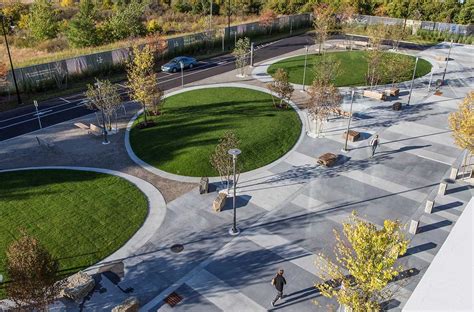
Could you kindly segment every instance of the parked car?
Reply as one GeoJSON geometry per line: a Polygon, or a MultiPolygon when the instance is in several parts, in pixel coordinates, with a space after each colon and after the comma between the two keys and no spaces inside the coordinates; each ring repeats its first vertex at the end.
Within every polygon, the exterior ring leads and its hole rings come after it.
{"type": "Polygon", "coordinates": [[[171,72],[175,73],[181,69],[181,67],[180,63],[184,63],[184,69],[185,69],[189,68],[190,69],[196,66],[198,61],[194,58],[190,57],[180,56],[181,57],[176,57],[169,62],[161,66],[161,70],[165,72],[171,72]]]}

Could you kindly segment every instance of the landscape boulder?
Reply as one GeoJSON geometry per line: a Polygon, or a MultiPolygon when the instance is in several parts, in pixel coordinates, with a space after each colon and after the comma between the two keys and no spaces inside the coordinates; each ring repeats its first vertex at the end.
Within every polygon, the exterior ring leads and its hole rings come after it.
{"type": "Polygon", "coordinates": [[[209,189],[209,178],[205,177],[202,177],[200,181],[199,188],[199,193],[202,194],[208,193],[209,189]]]}
{"type": "Polygon", "coordinates": [[[128,298],[123,302],[119,305],[113,308],[112,311],[113,312],[138,312],[139,310],[139,303],[138,299],[134,297],[129,297],[131,298],[128,298]]]}
{"type": "Polygon", "coordinates": [[[95,287],[95,282],[93,278],[89,275],[81,271],[73,275],[72,275],[66,279],[62,292],[62,296],[71,299],[75,301],[80,301],[90,293],[95,287]]]}
{"type": "Polygon", "coordinates": [[[216,199],[214,200],[213,205],[213,210],[216,212],[220,212],[222,209],[224,207],[227,196],[227,194],[223,193],[219,193],[216,199]]]}

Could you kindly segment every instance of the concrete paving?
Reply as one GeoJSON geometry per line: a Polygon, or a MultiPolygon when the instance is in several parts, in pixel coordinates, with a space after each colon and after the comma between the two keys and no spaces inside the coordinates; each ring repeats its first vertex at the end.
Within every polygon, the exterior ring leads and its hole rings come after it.
{"type": "MultiPolygon", "coordinates": [[[[115,168],[138,176],[155,185],[163,194],[167,202],[167,211],[162,224],[145,243],[124,261],[124,276],[117,279],[103,274],[98,275],[98,288],[80,305],[64,301],[58,310],[88,310],[95,311],[109,309],[129,296],[139,297],[143,311],[256,311],[260,310],[325,311],[331,306],[337,308],[336,302],[323,297],[313,287],[318,280],[315,262],[318,252],[331,253],[334,245],[333,230],[340,230],[343,223],[354,209],[364,219],[382,226],[384,219],[397,219],[407,224],[414,218],[421,222],[417,234],[411,236],[409,252],[398,261],[405,269],[413,269],[413,276],[399,281],[397,294],[386,306],[393,311],[401,310],[473,194],[472,187],[461,179],[448,187],[448,194],[437,196],[432,214],[422,213],[426,200],[438,187],[439,183],[458,162],[461,152],[453,145],[446,119],[473,85],[474,65],[471,57],[474,46],[455,45],[451,55],[453,59],[446,75],[448,83],[440,97],[428,92],[426,79],[417,80],[412,98],[412,104],[401,111],[391,111],[392,101],[382,102],[356,97],[351,128],[363,134],[363,140],[349,144],[350,152],[345,154],[340,151],[344,143],[342,135],[347,126],[347,118],[331,118],[325,127],[323,137],[315,139],[305,135],[286,158],[249,176],[242,176],[239,183],[236,212],[241,235],[234,238],[228,234],[233,215],[229,198],[222,213],[214,213],[211,208],[216,192],[200,195],[195,185],[166,179],[142,169],[128,158],[123,142],[123,131],[113,139],[112,144],[103,147],[98,139],[79,133],[69,122],[39,134],[47,140],[52,139],[61,152],[56,156],[33,145],[34,135],[0,143],[4,156],[0,166],[12,168],[28,162],[43,164],[53,161],[79,164],[94,163],[105,168],[115,168]],[[288,284],[285,291],[288,296],[274,308],[269,304],[276,294],[270,281],[278,268],[284,268],[288,284]],[[327,151],[342,155],[337,165],[328,169],[318,166],[315,158],[327,151]],[[380,135],[382,143],[374,158],[369,158],[368,139],[374,132],[380,135]],[[163,300],[174,291],[183,299],[173,308],[163,300]],[[185,249],[177,254],[169,249],[173,244],[182,244],[185,249]],[[37,152],[34,158],[30,151],[37,152]]],[[[250,77],[238,78],[234,72],[212,77],[192,85],[205,85],[224,82],[236,82],[263,87],[262,83],[250,77]]],[[[447,45],[440,45],[417,53],[421,56],[433,57],[447,54],[447,45]]],[[[293,101],[303,108],[306,94],[297,90],[293,101]]],[[[397,101],[407,102],[407,84],[401,84],[402,96],[397,101]]],[[[442,76],[443,65],[441,61],[435,69],[434,77],[442,76]]],[[[303,51],[297,51],[286,56],[295,55],[303,51]]],[[[344,108],[349,104],[346,95],[344,108]]],[[[127,118],[136,112],[131,109],[127,118]]],[[[125,128],[125,119],[121,124],[121,129],[125,128]]]]}

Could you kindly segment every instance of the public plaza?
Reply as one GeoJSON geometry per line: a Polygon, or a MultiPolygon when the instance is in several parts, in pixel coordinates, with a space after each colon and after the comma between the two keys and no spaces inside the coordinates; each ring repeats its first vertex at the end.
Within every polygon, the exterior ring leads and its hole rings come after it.
{"type": "MultiPolygon", "coordinates": [[[[12,184],[7,198],[13,205],[20,200],[27,207],[35,203],[31,196],[36,195],[56,209],[75,207],[62,215],[51,214],[46,221],[35,215],[27,222],[38,222],[38,235],[48,237],[51,231],[61,241],[54,250],[67,256],[60,264],[73,273],[79,269],[94,277],[95,287],[81,302],[60,298],[50,309],[54,311],[108,311],[131,297],[137,298],[143,311],[326,311],[338,303],[323,296],[314,286],[318,283],[316,260],[319,253],[331,253],[335,244],[333,230],[340,231],[354,210],[362,219],[380,226],[388,219],[401,221],[410,240],[408,251],[396,262],[404,268],[395,297],[384,303],[384,309],[391,311],[417,311],[427,294],[416,289],[434,274],[425,274],[443,251],[444,244],[463,217],[471,229],[471,237],[450,242],[451,248],[472,256],[472,178],[465,176],[462,165],[465,153],[455,145],[447,119],[474,86],[474,45],[453,44],[448,64],[445,60],[451,44],[441,43],[419,51],[402,48],[397,52],[420,58],[425,69],[417,78],[399,83],[400,94],[383,101],[363,96],[364,84],[340,87],[343,98],[342,111],[353,111],[349,129],[359,132],[360,139],[346,142],[344,132],[348,130],[348,117],[335,115],[329,118],[321,135],[317,137],[304,108],[309,94],[297,83],[288,111],[277,111],[261,103],[271,103],[267,84],[273,80],[269,68],[288,58],[305,55],[305,48],[254,64],[243,78],[234,70],[167,91],[169,109],[157,123],[157,128],[135,129],[141,106],[130,100],[120,112],[116,132],[108,136],[109,144],[102,144],[103,137],[91,135],[74,124],[94,124],[98,118],[92,114],[0,142],[0,178],[27,181],[30,175],[41,177],[36,194],[12,184]],[[242,146],[237,162],[242,161],[243,171],[236,186],[236,222],[241,234],[229,235],[234,219],[233,196],[230,192],[221,211],[215,212],[212,205],[223,185],[209,164],[209,132],[222,133],[229,123],[237,130],[242,146]],[[270,303],[276,294],[270,280],[280,268],[285,270],[285,297],[273,308],[270,303]],[[329,167],[318,164],[318,157],[326,152],[337,155],[336,163],[329,167]],[[210,177],[209,193],[199,194],[200,177],[210,177]],[[369,142],[375,134],[379,135],[380,146],[371,158],[369,142]],[[401,110],[392,110],[394,102],[404,103],[401,110]],[[186,105],[189,101],[200,106],[191,111],[186,105]],[[48,221],[54,220],[56,229],[47,229],[48,221]],[[54,188],[58,178],[63,186],[54,188]],[[444,76],[445,84],[436,85],[444,76]],[[100,208],[89,209],[95,202],[100,208]],[[447,190],[439,191],[444,182],[447,190]]],[[[448,302],[441,309],[454,308],[472,294],[472,284],[457,289],[460,299],[448,302]]],[[[327,51],[336,51],[343,40],[326,41],[327,51]]],[[[472,259],[463,277],[469,281],[472,259]]],[[[310,55],[317,52],[317,46],[308,47],[310,55]]]]}

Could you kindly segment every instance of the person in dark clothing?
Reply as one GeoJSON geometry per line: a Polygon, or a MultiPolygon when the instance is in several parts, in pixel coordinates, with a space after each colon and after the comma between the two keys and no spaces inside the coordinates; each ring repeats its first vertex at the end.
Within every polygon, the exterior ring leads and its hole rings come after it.
{"type": "Polygon", "coordinates": [[[283,298],[283,292],[284,286],[286,283],[286,281],[284,277],[283,276],[284,270],[282,269],[280,269],[277,274],[272,280],[272,286],[273,284],[276,290],[277,290],[277,294],[275,298],[271,303],[272,306],[275,306],[276,301],[283,298]]]}
{"type": "Polygon", "coordinates": [[[371,157],[373,157],[375,154],[377,148],[379,144],[379,136],[377,135],[375,135],[370,142],[370,145],[372,149],[372,153],[371,157]]]}

